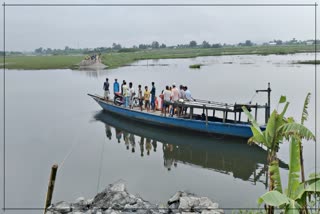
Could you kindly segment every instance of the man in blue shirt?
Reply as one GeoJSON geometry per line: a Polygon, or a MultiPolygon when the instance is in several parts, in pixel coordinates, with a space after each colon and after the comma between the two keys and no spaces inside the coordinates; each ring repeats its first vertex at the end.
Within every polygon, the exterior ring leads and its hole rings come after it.
{"type": "Polygon", "coordinates": [[[187,86],[184,87],[186,99],[190,101],[191,101],[195,100],[192,98],[190,90],[189,91],[187,86]]]}
{"type": "Polygon", "coordinates": [[[119,82],[118,84],[117,79],[115,79],[115,81],[113,85],[113,89],[115,95],[116,92],[119,92],[119,82]]]}

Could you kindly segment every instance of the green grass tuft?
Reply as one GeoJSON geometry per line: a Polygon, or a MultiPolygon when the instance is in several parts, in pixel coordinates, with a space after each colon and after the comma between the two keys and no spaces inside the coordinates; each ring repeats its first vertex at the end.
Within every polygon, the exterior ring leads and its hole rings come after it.
{"type": "Polygon", "coordinates": [[[199,68],[203,65],[201,64],[192,64],[194,65],[190,65],[189,68],[196,69],[201,69],[199,68]]]}

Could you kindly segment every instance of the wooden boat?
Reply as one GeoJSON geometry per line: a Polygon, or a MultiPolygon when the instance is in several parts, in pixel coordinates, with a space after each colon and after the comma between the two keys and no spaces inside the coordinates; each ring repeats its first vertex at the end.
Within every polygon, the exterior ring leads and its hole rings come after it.
{"type": "MultiPolygon", "coordinates": [[[[124,117],[130,120],[134,120],[150,124],[169,128],[180,129],[184,131],[200,132],[202,133],[231,136],[242,138],[250,138],[252,134],[249,121],[241,121],[242,107],[244,104],[228,104],[211,101],[199,100],[196,99],[192,101],[177,102],[171,103],[173,106],[181,108],[189,108],[189,114],[181,114],[171,117],[162,115],[160,111],[152,112],[142,111],[138,108],[131,109],[116,105],[111,101],[107,101],[102,97],[97,95],[87,94],[90,96],[102,107],[104,111],[116,114],[119,116],[124,117]],[[221,111],[223,116],[219,118],[215,113],[221,111]],[[233,114],[233,119],[229,119],[230,114],[233,114]],[[202,110],[202,114],[198,112],[202,110]]],[[[260,107],[265,109],[265,119],[267,120],[270,113],[270,100],[269,103],[262,106],[257,104],[253,105],[249,104],[245,104],[245,105],[250,111],[255,110],[255,116],[257,119],[257,111],[260,107]]],[[[256,90],[259,91],[267,91],[270,96],[270,84],[267,90],[256,90]]],[[[262,124],[261,129],[266,128],[262,124]]]]}

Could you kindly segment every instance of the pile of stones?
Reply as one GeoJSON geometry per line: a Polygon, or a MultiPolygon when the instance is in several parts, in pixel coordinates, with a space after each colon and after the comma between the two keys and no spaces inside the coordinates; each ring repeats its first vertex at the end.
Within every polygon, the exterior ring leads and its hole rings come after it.
{"type": "Polygon", "coordinates": [[[97,194],[93,199],[85,200],[85,198],[79,198],[73,203],[62,201],[52,205],[47,210],[47,214],[66,214],[70,213],[77,214],[101,214],[140,213],[154,214],[177,213],[183,213],[220,214],[224,213],[224,211],[218,208],[218,203],[214,203],[208,197],[198,197],[193,194],[179,191],[168,200],[167,204],[161,205],[153,204],[145,200],[138,196],[128,193],[126,189],[125,184],[121,182],[117,182],[108,186],[105,190],[97,194]]]}

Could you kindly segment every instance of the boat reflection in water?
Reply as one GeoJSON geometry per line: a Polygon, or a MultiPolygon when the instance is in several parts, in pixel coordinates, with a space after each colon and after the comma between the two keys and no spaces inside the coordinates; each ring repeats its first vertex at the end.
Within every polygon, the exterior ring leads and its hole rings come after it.
{"type": "MultiPolygon", "coordinates": [[[[150,126],[134,121],[101,111],[93,117],[97,120],[103,122],[105,125],[107,138],[112,139],[112,126],[115,130],[115,134],[118,142],[124,141],[127,150],[131,150],[134,154],[139,147],[141,157],[148,155],[153,151],[156,152],[162,147],[164,161],[164,165],[168,170],[172,170],[180,164],[186,164],[213,170],[220,173],[233,175],[234,178],[238,178],[252,183],[261,182],[267,189],[268,184],[267,171],[267,152],[263,149],[254,145],[248,145],[245,139],[233,138],[227,138],[211,136],[203,136],[196,133],[190,133],[150,126]]],[[[281,168],[288,169],[288,165],[281,161],[279,164],[281,168]]]]}

